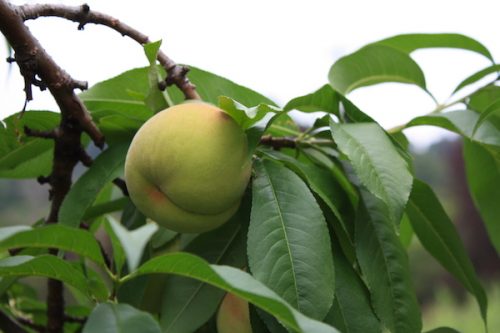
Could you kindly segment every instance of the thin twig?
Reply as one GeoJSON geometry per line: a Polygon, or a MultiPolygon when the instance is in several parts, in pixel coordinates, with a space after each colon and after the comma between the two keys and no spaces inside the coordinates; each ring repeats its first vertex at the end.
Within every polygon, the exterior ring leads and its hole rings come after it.
{"type": "MultiPolygon", "coordinates": [[[[58,17],[79,23],[78,29],[83,30],[86,24],[91,24],[104,25],[116,31],[122,35],[130,38],[142,45],[149,43],[150,41],[149,37],[141,32],[113,17],[109,15],[92,10],[87,4],[80,6],[69,6],[57,4],[35,4],[19,6],[19,11],[24,20],[32,20],[41,17],[58,17]]],[[[186,77],[189,68],[177,64],[163,52],[160,50],[157,56],[158,61],[165,69],[167,73],[167,78],[164,82],[159,84],[160,88],[164,89],[168,86],[174,84],[183,92],[186,99],[201,99],[196,91],[195,87],[186,77]]]]}

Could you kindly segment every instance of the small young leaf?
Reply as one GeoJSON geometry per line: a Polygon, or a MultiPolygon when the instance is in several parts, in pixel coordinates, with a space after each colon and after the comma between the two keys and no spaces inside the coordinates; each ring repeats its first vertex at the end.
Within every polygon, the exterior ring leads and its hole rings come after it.
{"type": "Polygon", "coordinates": [[[355,171],[361,182],[368,190],[385,203],[388,207],[391,219],[395,224],[399,224],[402,215],[410,192],[413,178],[406,162],[399,154],[386,133],[377,124],[371,123],[347,124],[338,124],[331,121],[332,135],[340,150],[343,153],[348,157],[355,171]]]}
{"type": "Polygon", "coordinates": [[[334,89],[344,95],[360,87],[372,85],[384,82],[398,82],[412,84],[416,85],[427,92],[424,74],[416,62],[406,53],[392,47],[382,45],[372,44],[362,48],[355,52],[340,59],[332,65],[328,76],[330,83],[334,89]]]}
{"type": "Polygon", "coordinates": [[[8,249],[29,247],[36,248],[57,248],[65,251],[69,251],[88,258],[101,265],[105,265],[101,254],[99,246],[93,235],[86,231],[61,225],[48,225],[29,230],[20,230],[16,233],[11,233],[10,236],[4,238],[4,228],[0,228],[0,251],[8,249]]]}
{"type": "Polygon", "coordinates": [[[407,53],[410,53],[418,49],[429,48],[456,48],[475,52],[484,56],[493,62],[493,59],[491,54],[486,47],[474,39],[464,35],[451,33],[442,33],[438,34],[404,34],[395,36],[381,40],[375,43],[376,44],[384,45],[392,47],[407,53]]]}
{"type": "Polygon", "coordinates": [[[170,105],[172,105],[172,102],[166,91],[160,91],[158,84],[162,79],[159,66],[157,66],[157,55],[159,51],[162,42],[160,39],[159,41],[148,43],[144,45],[144,50],[150,64],[148,72],[149,91],[145,99],[146,105],[155,113],[156,113],[164,109],[170,105]]]}
{"type": "Polygon", "coordinates": [[[281,165],[268,160],[254,162],[256,175],[253,181],[253,196],[247,248],[250,269],[255,278],[268,286],[304,314],[317,319],[323,319],[332,304],[334,289],[334,270],[328,228],[319,206],[303,181],[294,173],[281,165]]]}
{"type": "Polygon", "coordinates": [[[110,216],[107,218],[114,233],[120,242],[126,256],[129,270],[131,273],[135,270],[139,264],[144,250],[147,243],[153,235],[158,229],[158,225],[155,223],[148,223],[134,230],[130,231],[123,227],[120,223],[110,216]]]}
{"type": "Polygon", "coordinates": [[[471,195],[478,210],[482,218],[491,241],[498,254],[500,254],[500,205],[498,201],[500,197],[500,157],[495,155],[480,145],[464,139],[464,157],[466,169],[467,179],[471,195]]]}
{"type": "Polygon", "coordinates": [[[157,322],[151,314],[138,310],[127,304],[101,303],[95,307],[87,320],[83,329],[83,333],[118,333],[161,333],[161,330],[157,322]]]}
{"type": "Polygon", "coordinates": [[[444,210],[435,194],[429,186],[421,181],[415,180],[409,202],[407,208],[407,213],[413,228],[421,243],[433,257],[437,259],[441,264],[445,268],[457,278],[471,294],[475,296],[478,302],[484,320],[486,320],[487,304],[486,295],[481,285],[456,229],[444,210]]]}
{"type": "Polygon", "coordinates": [[[125,278],[124,282],[138,276],[148,274],[169,273],[196,279],[232,293],[241,298],[253,304],[276,317],[282,323],[291,329],[296,332],[303,333],[315,332],[316,333],[339,333],[334,328],[315,320],[309,318],[296,310],[289,304],[274,292],[245,272],[235,268],[227,266],[210,265],[202,259],[196,256],[185,253],[174,253],[156,257],[143,264],[138,270],[131,275],[125,278]]]}
{"type": "Polygon", "coordinates": [[[356,250],[360,267],[368,285],[372,298],[372,302],[375,312],[385,326],[393,333],[420,333],[422,327],[420,311],[412,284],[407,255],[395,231],[394,225],[391,221],[387,206],[376,197],[362,188],[363,203],[355,222],[355,238],[356,250]]]}
{"type": "Polygon", "coordinates": [[[79,226],[86,211],[92,204],[100,191],[104,186],[122,173],[123,165],[128,147],[127,143],[109,148],[97,157],[92,165],[77,181],[72,187],[62,204],[59,214],[59,223],[68,226],[75,227],[79,226]]]}
{"type": "Polygon", "coordinates": [[[220,96],[218,104],[220,108],[228,114],[239,124],[244,131],[248,129],[264,118],[267,114],[272,113],[280,112],[280,109],[271,105],[265,104],[260,104],[256,106],[252,107],[247,107],[236,101],[228,97],[224,96],[220,96]]]}

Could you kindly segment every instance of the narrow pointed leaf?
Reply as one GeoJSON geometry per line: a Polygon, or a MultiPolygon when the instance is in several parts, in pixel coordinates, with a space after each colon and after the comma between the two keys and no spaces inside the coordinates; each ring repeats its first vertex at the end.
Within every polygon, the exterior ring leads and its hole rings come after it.
{"type": "Polygon", "coordinates": [[[345,95],[357,88],[387,82],[398,82],[416,85],[427,92],[424,74],[416,62],[406,53],[389,46],[372,44],[364,47],[357,51],[340,59],[332,65],[328,76],[330,83],[335,90],[345,95]]]}
{"type": "Polygon", "coordinates": [[[334,114],[339,116],[339,101],[340,103],[339,94],[329,85],[325,85],[316,91],[310,94],[303,96],[298,97],[291,100],[285,105],[284,110],[289,111],[294,109],[306,112],[313,112],[322,111],[334,114]]]}
{"type": "Polygon", "coordinates": [[[454,94],[463,88],[480,80],[486,76],[492,73],[496,73],[500,72],[500,64],[496,64],[487,67],[473,74],[465,79],[457,86],[453,92],[454,94]]]}
{"type": "MultiPolygon", "coordinates": [[[[69,251],[90,259],[99,264],[104,265],[104,261],[98,243],[91,233],[83,230],[68,227],[60,225],[49,225],[30,230],[21,231],[1,240],[0,243],[0,251],[8,249],[29,247],[36,248],[55,248],[66,251],[69,251]]],[[[0,231],[0,237],[3,235],[2,228],[0,231]]]]}
{"type": "MultiPolygon", "coordinates": [[[[200,281],[179,276],[172,276],[166,281],[161,310],[161,326],[164,333],[172,333],[193,332],[206,322],[216,311],[224,295],[223,291],[200,281]]],[[[250,197],[245,197],[239,211],[223,226],[213,231],[202,234],[196,238],[186,247],[185,251],[198,255],[212,264],[225,265],[243,268],[246,264],[246,232],[250,211],[250,197]]]]}
{"type": "Polygon", "coordinates": [[[325,321],[345,333],[381,333],[381,327],[379,320],[374,313],[371,305],[369,292],[357,273],[342,254],[340,248],[334,249],[334,258],[336,278],[335,296],[334,303],[325,321]]]}
{"type": "Polygon", "coordinates": [[[304,314],[320,320],[325,316],[332,304],[334,291],[334,270],[328,228],[319,206],[303,181],[294,173],[283,166],[269,160],[254,163],[256,175],[253,181],[253,195],[251,217],[248,235],[248,245],[247,249],[250,269],[255,278],[269,287],[304,314]]]}
{"type": "Polygon", "coordinates": [[[421,243],[433,257],[437,259],[441,264],[445,268],[457,278],[471,294],[475,296],[480,307],[483,319],[486,319],[487,305],[486,295],[481,285],[457,231],[441,205],[438,199],[430,187],[421,181],[415,180],[414,185],[407,208],[407,213],[415,233],[418,237],[421,243]]]}
{"type": "Polygon", "coordinates": [[[462,111],[452,111],[440,114],[428,116],[423,116],[412,119],[406,126],[407,128],[412,126],[427,125],[437,126],[454,132],[479,143],[490,145],[500,146],[500,131],[493,123],[486,121],[480,126],[476,128],[480,115],[476,112],[468,110],[464,110],[462,111]]]}
{"type": "Polygon", "coordinates": [[[395,223],[399,223],[411,190],[411,186],[413,178],[406,162],[399,154],[389,138],[383,130],[377,124],[371,123],[347,124],[340,125],[332,121],[331,124],[333,138],[337,144],[340,151],[348,157],[361,183],[373,194],[384,202],[388,207],[390,215],[390,219],[395,223]]]}
{"type": "Polygon", "coordinates": [[[360,267],[368,285],[370,291],[375,312],[387,328],[394,333],[420,333],[422,326],[420,311],[411,279],[407,254],[396,233],[394,225],[390,220],[386,205],[373,195],[362,188],[363,204],[355,223],[355,232],[356,250],[360,267]]]}
{"type": "Polygon", "coordinates": [[[473,136],[475,136],[479,128],[484,124],[487,119],[493,119],[489,117],[493,117],[499,115],[500,115],[500,100],[497,100],[491,104],[485,109],[481,112],[479,117],[474,127],[473,134],[473,136]]]}
{"type": "Polygon", "coordinates": [[[157,322],[151,314],[138,310],[127,304],[102,303],[96,306],[88,318],[83,329],[83,333],[94,333],[96,332],[103,333],[161,333],[161,330],[157,322]]]}
{"type": "Polygon", "coordinates": [[[59,213],[59,223],[68,226],[75,227],[79,226],[88,208],[92,205],[101,189],[115,178],[121,175],[126,153],[128,148],[128,144],[123,144],[109,148],[98,156],[90,168],[77,180],[64,200],[59,213]]]}
{"type": "Polygon", "coordinates": [[[471,195],[484,223],[490,239],[498,254],[500,254],[500,206],[499,202],[500,194],[500,158],[478,144],[465,140],[464,143],[464,157],[466,168],[467,180],[471,195]]]}
{"type": "Polygon", "coordinates": [[[338,331],[328,325],[307,317],[296,310],[283,299],[270,289],[247,273],[235,268],[227,266],[211,265],[204,260],[196,256],[185,253],[173,253],[153,258],[144,264],[133,274],[125,278],[128,280],[140,275],[149,274],[168,273],[193,278],[232,293],[241,298],[251,303],[276,317],[281,322],[295,332],[307,333],[311,332],[320,333],[336,333],[338,331]]]}
{"type": "Polygon", "coordinates": [[[0,260],[0,276],[5,277],[41,276],[59,280],[77,289],[86,295],[89,295],[90,289],[86,277],[67,262],[53,255],[42,255],[37,257],[27,256],[16,256],[5,258],[0,260]]]}
{"type": "Polygon", "coordinates": [[[430,48],[455,48],[472,51],[482,55],[492,61],[493,61],[492,55],[485,46],[474,39],[464,35],[452,33],[440,33],[438,34],[402,34],[378,41],[374,44],[386,45],[408,53],[412,52],[419,49],[430,48]]]}

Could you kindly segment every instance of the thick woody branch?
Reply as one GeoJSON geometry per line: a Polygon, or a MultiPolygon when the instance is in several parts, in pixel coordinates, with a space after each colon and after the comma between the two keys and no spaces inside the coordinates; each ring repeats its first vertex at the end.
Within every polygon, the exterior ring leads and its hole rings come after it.
{"type": "Polygon", "coordinates": [[[27,101],[32,99],[31,88],[33,84],[43,88],[47,87],[50,91],[59,107],[63,118],[87,132],[97,146],[103,147],[104,143],[104,138],[92,120],[81,100],[77,97],[73,91],[75,87],[82,87],[82,83],[75,80],[59,66],[54,61],[47,53],[36,38],[31,34],[29,30],[24,24],[20,9],[12,4],[2,0],[0,3],[0,10],[1,16],[0,25],[0,29],[15,52],[15,59],[19,66],[22,74],[25,80],[25,88],[27,101]]]}
{"type": "MultiPolygon", "coordinates": [[[[91,10],[87,4],[80,6],[68,6],[56,4],[36,4],[34,5],[25,5],[19,7],[19,12],[24,20],[36,19],[40,17],[59,17],[79,23],[78,29],[83,30],[84,26],[89,23],[107,26],[121,34],[130,38],[142,45],[150,42],[149,37],[137,30],[115,18],[106,14],[91,10]]],[[[167,79],[158,86],[163,90],[168,86],[174,84],[184,93],[186,99],[201,99],[196,91],[195,86],[186,78],[187,69],[186,67],[178,65],[163,52],[159,50],[157,58],[160,64],[164,67],[167,72],[167,79]]]]}

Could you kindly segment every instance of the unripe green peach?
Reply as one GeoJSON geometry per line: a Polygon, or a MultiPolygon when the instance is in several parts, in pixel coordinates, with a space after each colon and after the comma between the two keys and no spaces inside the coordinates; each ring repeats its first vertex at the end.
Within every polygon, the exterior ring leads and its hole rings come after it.
{"type": "Polygon", "coordinates": [[[164,227],[180,232],[189,232],[196,233],[208,231],[221,225],[229,219],[237,210],[250,177],[251,165],[246,136],[242,129],[230,116],[211,104],[200,102],[186,102],[166,109],[153,116],[137,131],[127,154],[125,166],[125,177],[131,199],[141,212],[164,227]]]}
{"type": "Polygon", "coordinates": [[[250,320],[249,307],[248,302],[232,294],[228,293],[224,298],[218,310],[216,321],[218,333],[253,333],[250,320]]]}

